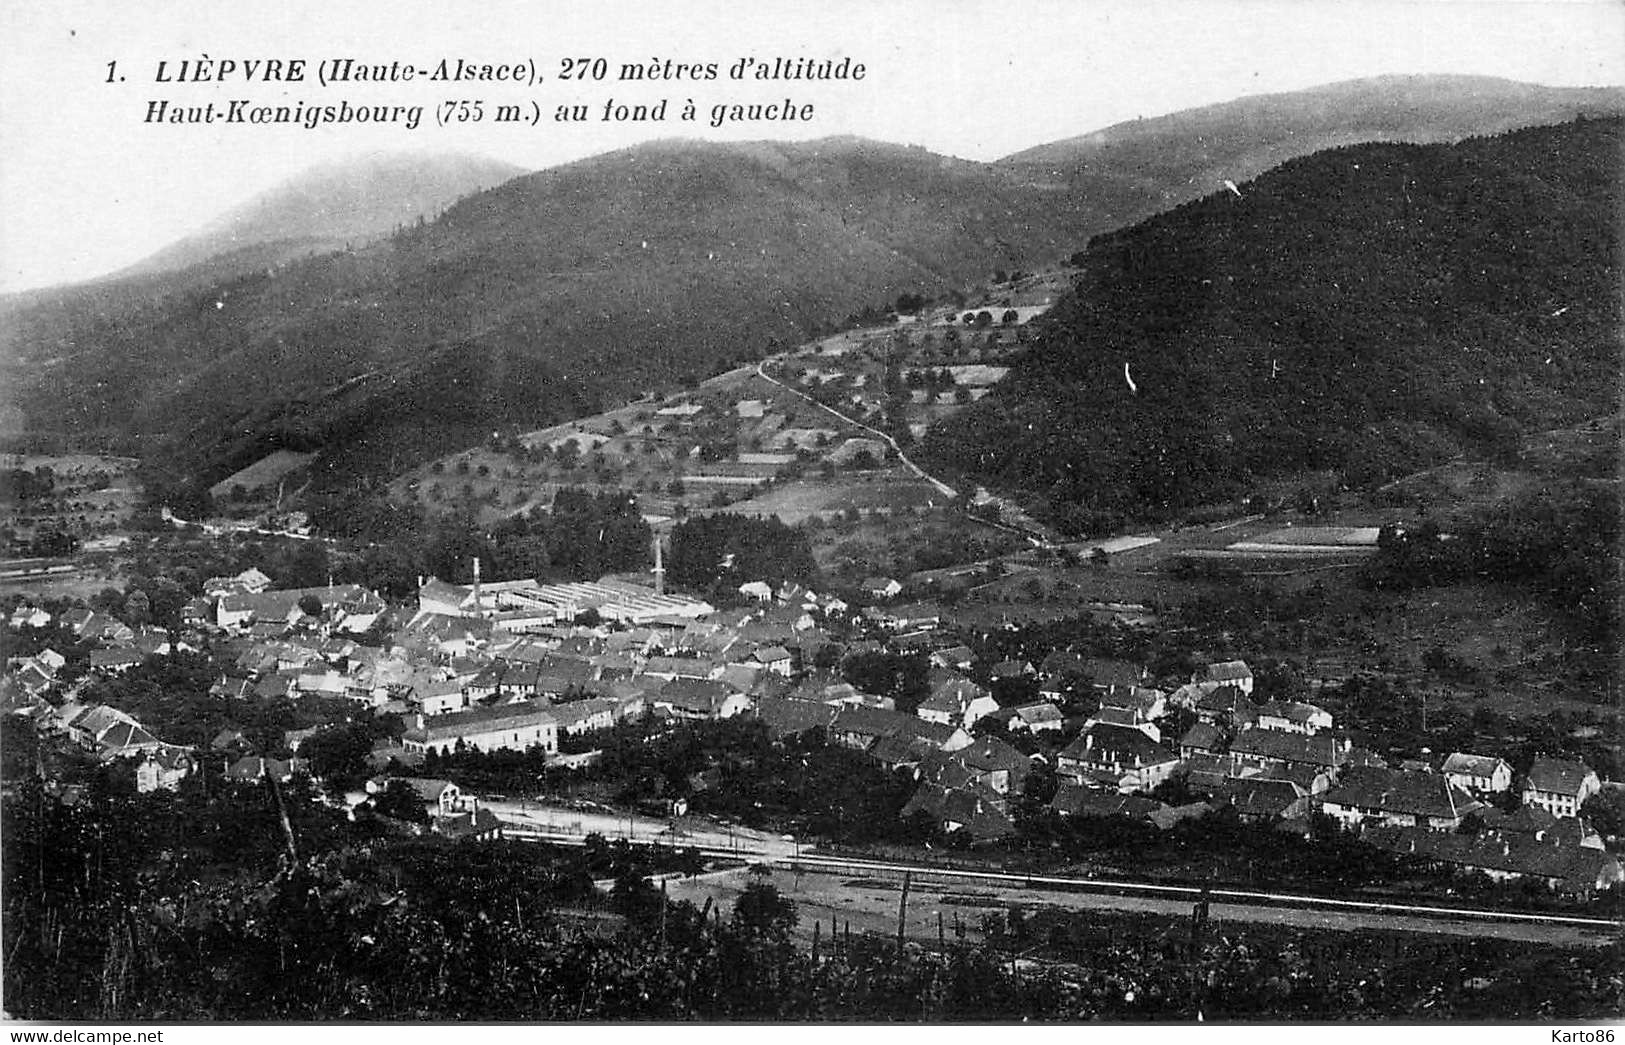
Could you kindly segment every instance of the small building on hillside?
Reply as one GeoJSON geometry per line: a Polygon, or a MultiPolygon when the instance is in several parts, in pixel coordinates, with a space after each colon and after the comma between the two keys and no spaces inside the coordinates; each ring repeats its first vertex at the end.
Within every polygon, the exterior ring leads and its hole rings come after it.
{"type": "Polygon", "coordinates": [[[1199,669],[1192,678],[1193,683],[1212,682],[1234,686],[1243,693],[1251,695],[1254,685],[1253,674],[1244,660],[1210,663],[1199,669]]]}
{"type": "Polygon", "coordinates": [[[874,599],[888,599],[895,598],[902,590],[902,585],[896,580],[890,577],[872,576],[866,578],[861,582],[860,587],[864,594],[874,599]]]}

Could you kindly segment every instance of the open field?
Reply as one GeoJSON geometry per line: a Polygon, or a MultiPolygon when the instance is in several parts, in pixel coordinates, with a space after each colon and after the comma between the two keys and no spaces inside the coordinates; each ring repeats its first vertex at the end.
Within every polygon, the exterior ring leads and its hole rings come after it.
{"type": "Polygon", "coordinates": [[[795,525],[815,516],[826,518],[854,509],[866,513],[879,511],[883,513],[933,507],[942,503],[942,495],[928,484],[907,477],[902,473],[894,470],[859,477],[824,480],[800,480],[775,487],[760,495],[729,505],[726,511],[751,515],[776,515],[785,523],[795,525]]]}
{"type": "Polygon", "coordinates": [[[137,505],[141,492],[134,473],[138,463],[134,458],[88,454],[6,454],[0,457],[0,470],[18,469],[32,473],[47,468],[53,480],[51,494],[24,501],[0,499],[0,525],[11,527],[25,543],[37,530],[59,530],[82,538],[110,532],[122,527],[137,505]]]}
{"type": "Polygon", "coordinates": [[[227,497],[239,486],[246,492],[253,491],[275,484],[305,467],[317,456],[313,453],[303,453],[287,450],[278,450],[254,462],[211,487],[210,492],[213,497],[227,497]]]}

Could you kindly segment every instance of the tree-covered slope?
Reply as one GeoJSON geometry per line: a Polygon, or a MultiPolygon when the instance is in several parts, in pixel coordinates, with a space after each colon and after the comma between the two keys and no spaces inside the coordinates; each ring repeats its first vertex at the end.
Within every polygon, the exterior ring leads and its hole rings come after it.
{"type": "Polygon", "coordinates": [[[458,203],[435,221],[403,230],[384,241],[182,291],[158,301],[13,316],[2,343],[30,429],[132,438],[208,480],[277,445],[369,456],[384,469],[397,448],[403,460],[476,440],[502,424],[549,424],[663,383],[698,379],[906,291],[938,293],[999,268],[1069,251],[1085,231],[1050,222],[1051,194],[983,164],[953,160],[920,150],[844,138],[798,145],[654,143],[522,177],[458,203]]]}
{"type": "Polygon", "coordinates": [[[1061,526],[1074,530],[1110,525],[1125,516],[1156,516],[1233,494],[1252,478],[1312,468],[1334,468],[1359,485],[1463,449],[1494,452],[1515,447],[1520,430],[1607,412],[1615,405],[1620,322],[1617,255],[1621,120],[1613,118],[1531,129],[1449,145],[1374,144],[1337,149],[1294,160],[1258,178],[1089,243],[1077,288],[1046,317],[1037,343],[995,395],[929,434],[925,453],[939,465],[1027,494],[1061,526]]]}

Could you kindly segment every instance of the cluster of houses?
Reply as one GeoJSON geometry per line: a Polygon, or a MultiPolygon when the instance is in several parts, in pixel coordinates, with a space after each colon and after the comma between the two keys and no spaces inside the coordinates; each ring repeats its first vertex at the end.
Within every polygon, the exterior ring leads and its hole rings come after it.
{"type": "MultiPolygon", "coordinates": [[[[758,697],[786,689],[828,639],[816,621],[843,602],[793,585],[769,590],[747,610],[717,614],[707,603],[662,591],[657,572],[655,586],[619,578],[558,586],[524,582],[462,586],[424,578],[417,611],[395,628],[388,648],[359,644],[355,637],[373,627],[387,608],[377,595],[355,585],[276,590],[264,573],[253,569],[235,578],[211,578],[205,595],[187,607],[187,635],[208,633],[209,647],[226,666],[211,693],[232,701],[281,701],[318,696],[401,716],[409,725],[392,750],[404,760],[460,750],[535,749],[556,756],[561,739],[580,736],[648,712],[672,720],[723,719],[749,712],[758,697]],[[587,628],[571,622],[586,609],[598,610],[600,624],[587,628]]],[[[64,659],[48,650],[15,665],[6,686],[20,693],[16,708],[60,717],[40,696],[53,682],[64,659]]],[[[112,618],[77,610],[82,626],[121,644],[137,636],[112,618]]],[[[168,747],[144,732],[114,748],[96,741],[107,757],[132,757],[168,747]]],[[[214,747],[247,758],[261,757],[241,747],[227,729],[214,747]]],[[[49,614],[24,607],[15,616],[23,626],[49,624],[49,614]]],[[[167,643],[138,648],[128,665],[171,650],[167,643]]],[[[104,667],[92,661],[90,677],[125,669],[126,664],[104,667]]],[[[269,768],[274,776],[297,764],[284,760],[269,768]]],[[[289,734],[285,747],[296,752],[301,735],[289,734]]]]}
{"type": "Polygon", "coordinates": [[[1229,806],[1242,819],[1308,835],[1311,814],[1322,813],[1375,846],[1498,878],[1529,878],[1569,891],[1589,892],[1624,880],[1619,862],[1579,816],[1580,807],[1603,785],[1582,763],[1539,757],[1523,779],[1518,813],[1501,811],[1515,783],[1512,767],[1499,757],[1457,752],[1436,766],[1408,764],[1394,769],[1335,730],[1331,713],[1310,703],[1252,700],[1253,678],[1244,662],[1211,663],[1171,693],[1152,688],[1143,667],[1058,651],[1037,668],[1023,661],[992,666],[990,677],[1033,676],[1041,701],[1002,708],[987,689],[958,673],[968,666],[969,650],[957,646],[935,652],[931,695],[909,716],[846,686],[803,685],[790,693],[759,701],[755,711],[777,736],[823,727],[834,741],[864,751],[885,769],[910,771],[920,783],[903,816],[926,815],[940,829],[986,843],[1014,833],[1012,806],[1035,759],[1051,761],[1059,784],[1050,808],[1061,816],[1128,816],[1167,829],[1180,820],[1229,806]],[[1025,755],[1009,742],[971,729],[983,719],[1038,737],[1064,729],[1065,718],[1057,704],[1080,679],[1099,703],[1073,739],[1051,755],[1025,755]],[[1178,737],[1163,737],[1159,724],[1178,708],[1196,720],[1178,737]],[[1171,806],[1150,796],[1160,785],[1177,779],[1190,800],[1171,806]]]}
{"type": "MultiPolygon", "coordinates": [[[[1522,779],[1518,815],[1501,812],[1516,780],[1506,760],[1458,751],[1439,764],[1394,766],[1351,743],[1324,708],[1301,702],[1253,700],[1254,678],[1244,661],[1209,663],[1171,692],[1156,688],[1143,666],[1056,650],[1036,666],[1023,660],[992,665],[980,678],[1032,680],[1036,699],[1005,707],[971,675],[974,653],[936,630],[941,620],[925,610],[879,603],[860,615],[886,637],[843,646],[830,658],[829,614],[847,615],[846,603],[794,586],[755,585],[745,609],[722,612],[644,582],[610,577],[593,584],[543,586],[530,582],[461,586],[424,578],[417,611],[395,629],[388,649],[358,645],[353,636],[372,628],[386,608],[378,596],[354,586],[275,590],[259,571],[212,581],[208,616],[216,647],[236,654],[215,692],[235,700],[281,700],[316,694],[402,716],[405,734],[381,744],[376,765],[465,750],[535,750],[558,757],[561,745],[647,712],[670,722],[755,716],[778,738],[814,729],[919,782],[904,816],[923,815],[944,831],[990,842],[1014,832],[1013,806],[1036,759],[1048,762],[1060,784],[1051,807],[1058,815],[1134,816],[1164,827],[1227,805],[1243,818],[1307,834],[1311,814],[1321,813],[1382,848],[1501,877],[1531,877],[1570,889],[1595,889],[1621,880],[1620,864],[1578,818],[1581,807],[1601,786],[1596,774],[1580,763],[1540,758],[1522,779]],[[929,695],[911,712],[811,669],[845,653],[903,648],[930,650],[929,695]],[[1061,708],[1082,690],[1093,698],[1081,728],[1061,708]],[[1189,800],[1171,807],[1150,795],[1177,778],[1189,800]],[[592,628],[570,623],[585,605],[601,611],[592,628]],[[1035,737],[1030,756],[1002,737],[1035,737]],[[1176,737],[1161,731],[1173,719],[1187,724],[1176,737]],[[1458,833],[1471,818],[1477,834],[1458,833]]],[[[54,711],[53,724],[100,758],[140,756],[155,786],[174,786],[190,757],[112,709],[80,708],[71,703],[54,711]]],[[[114,649],[168,651],[108,617],[78,610],[69,625],[114,649]]],[[[37,692],[49,685],[62,660],[47,650],[14,667],[9,684],[37,692]]],[[[243,774],[292,772],[295,762],[250,765],[241,751],[243,774]]],[[[896,596],[895,581],[871,578],[872,598],[896,596]]],[[[24,607],[24,624],[43,613],[24,607]]]]}
{"type": "Polygon", "coordinates": [[[189,749],[162,741],[131,715],[111,706],[96,704],[86,705],[71,701],[36,719],[42,730],[58,735],[103,763],[131,759],[135,764],[136,789],[144,793],[159,789],[173,789],[196,768],[196,758],[189,749]]]}

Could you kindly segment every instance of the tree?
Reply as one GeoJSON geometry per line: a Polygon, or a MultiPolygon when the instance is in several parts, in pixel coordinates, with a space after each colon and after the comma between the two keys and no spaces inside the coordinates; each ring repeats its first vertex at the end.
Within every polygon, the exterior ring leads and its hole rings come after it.
{"type": "Polygon", "coordinates": [[[1606,837],[1617,837],[1625,834],[1625,791],[1615,788],[1608,788],[1589,797],[1581,808],[1581,815],[1590,822],[1598,832],[1606,837]]]}
{"type": "Polygon", "coordinates": [[[782,896],[773,885],[760,881],[751,881],[745,888],[735,904],[732,920],[734,927],[754,935],[786,940],[799,920],[795,902],[782,896]]]}
{"type": "Polygon", "coordinates": [[[299,598],[297,605],[302,612],[311,617],[320,617],[323,607],[320,598],[313,594],[307,593],[299,598]]]}
{"type": "Polygon", "coordinates": [[[124,620],[132,626],[139,626],[148,623],[151,618],[151,607],[150,600],[146,593],[138,589],[130,592],[126,597],[124,603],[124,620]]]}
{"type": "Polygon", "coordinates": [[[340,793],[355,786],[369,774],[368,757],[374,740],[371,731],[363,723],[352,723],[324,729],[305,739],[300,746],[300,756],[308,760],[312,774],[323,780],[331,790],[340,793]]]}
{"type": "Polygon", "coordinates": [[[426,823],[429,819],[425,804],[414,789],[404,780],[395,779],[390,781],[384,790],[374,798],[373,805],[376,812],[383,816],[414,823],[426,823]]]}

